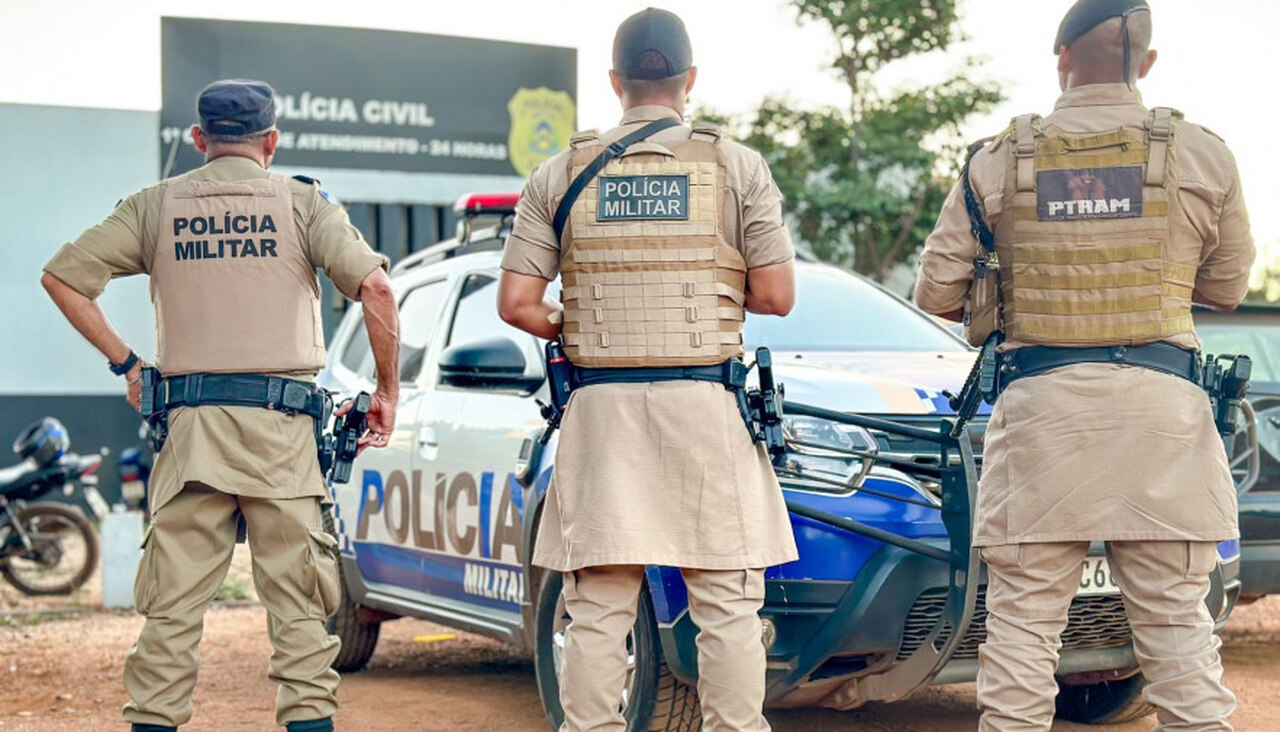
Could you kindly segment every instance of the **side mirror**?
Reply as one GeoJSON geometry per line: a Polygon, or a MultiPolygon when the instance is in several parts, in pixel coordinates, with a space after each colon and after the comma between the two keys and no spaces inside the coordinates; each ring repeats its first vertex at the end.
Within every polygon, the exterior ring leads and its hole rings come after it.
{"type": "Polygon", "coordinates": [[[474,388],[511,389],[530,392],[542,383],[542,377],[529,377],[525,375],[527,364],[524,354],[518,345],[509,338],[499,337],[465,343],[447,348],[442,355],[439,364],[442,382],[453,386],[474,388]]]}

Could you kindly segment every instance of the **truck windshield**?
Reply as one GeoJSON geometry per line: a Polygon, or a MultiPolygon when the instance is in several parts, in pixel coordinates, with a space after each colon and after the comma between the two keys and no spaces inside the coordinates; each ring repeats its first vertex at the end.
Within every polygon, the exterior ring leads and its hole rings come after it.
{"type": "Polygon", "coordinates": [[[747,314],[744,335],[748,354],[758,346],[765,345],[776,351],[905,351],[950,352],[967,350],[963,342],[923,313],[856,276],[829,266],[797,263],[797,302],[791,313],[784,318],[747,314]]]}

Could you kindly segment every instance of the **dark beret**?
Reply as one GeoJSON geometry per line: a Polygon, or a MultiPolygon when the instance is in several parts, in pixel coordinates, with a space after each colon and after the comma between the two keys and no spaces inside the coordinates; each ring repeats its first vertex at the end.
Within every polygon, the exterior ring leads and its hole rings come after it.
{"type": "Polygon", "coordinates": [[[1147,0],[1079,0],[1066,14],[1061,24],[1055,41],[1054,50],[1056,56],[1062,47],[1069,46],[1075,41],[1102,23],[1112,18],[1126,16],[1134,12],[1150,9],[1147,0]]]}

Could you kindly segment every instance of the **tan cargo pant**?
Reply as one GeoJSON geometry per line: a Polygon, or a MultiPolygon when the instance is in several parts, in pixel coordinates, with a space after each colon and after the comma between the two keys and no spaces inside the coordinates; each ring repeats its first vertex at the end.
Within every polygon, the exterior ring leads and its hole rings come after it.
{"type": "MultiPolygon", "coordinates": [[[[682,573],[687,586],[691,618],[700,630],[697,639],[699,677],[698,690],[703,716],[703,732],[767,732],[770,728],[762,713],[765,690],[765,656],[759,612],[764,600],[764,569],[717,571],[683,569],[682,573]]],[[[560,691],[565,720],[560,732],[622,732],[627,728],[619,707],[627,672],[626,639],[635,622],[644,569],[639,566],[608,566],[587,568],[564,574],[564,600],[572,621],[566,633],[560,691]]]]}
{"type": "Polygon", "coordinates": [[[339,639],[326,633],[325,618],[337,608],[339,593],[334,540],[322,529],[320,503],[316,497],[273,500],[230,495],[198,483],[187,483],[180,493],[154,513],[144,544],[144,552],[135,584],[136,609],[147,618],[138,639],[126,658],[123,681],[131,699],[124,707],[124,719],[130,723],[175,726],[188,722],[192,713],[191,697],[197,677],[204,613],[226,575],[236,536],[236,511],[246,519],[256,590],[268,613],[267,630],[274,648],[268,676],[279,684],[276,719],[279,724],[331,717],[336,710],[337,673],[329,667],[339,650],[339,639]]]}
{"type": "MultiPolygon", "coordinates": [[[[1225,720],[1235,708],[1235,696],[1221,684],[1220,640],[1213,633],[1213,621],[1204,603],[1210,586],[1209,575],[1217,561],[1215,542],[1150,541],[1146,542],[1109,542],[1107,551],[1113,576],[1121,590],[1134,639],[1134,649],[1146,682],[1144,699],[1158,708],[1156,732],[1195,731],[1231,732],[1225,720]]],[[[1052,723],[1057,686],[1054,680],[1061,634],[1067,624],[1068,610],[1080,582],[1083,559],[1087,556],[1089,542],[1015,544],[984,547],[981,554],[989,569],[987,641],[980,649],[978,704],[982,711],[980,732],[1048,732],[1052,723]]]]}

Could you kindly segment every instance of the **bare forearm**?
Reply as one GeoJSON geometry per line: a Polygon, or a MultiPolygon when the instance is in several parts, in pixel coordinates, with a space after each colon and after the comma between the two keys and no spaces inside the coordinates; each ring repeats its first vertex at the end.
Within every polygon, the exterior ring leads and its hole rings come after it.
{"type": "Polygon", "coordinates": [[[562,326],[562,310],[558,304],[545,296],[549,281],[538,277],[504,270],[500,283],[498,302],[499,314],[503,321],[516,328],[548,341],[560,337],[562,326]]]}
{"type": "Polygon", "coordinates": [[[544,301],[534,304],[527,304],[503,311],[502,316],[506,322],[512,326],[546,340],[556,339],[560,336],[562,328],[562,310],[544,301]]]}
{"type": "Polygon", "coordinates": [[[122,363],[127,359],[131,349],[113,328],[98,303],[80,293],[51,274],[45,273],[41,281],[47,293],[74,328],[82,335],[112,363],[122,363]]]}
{"type": "Polygon", "coordinates": [[[397,395],[400,381],[399,368],[399,353],[400,335],[398,315],[394,294],[385,273],[380,268],[367,276],[361,286],[364,320],[376,366],[378,385],[378,390],[390,395],[397,395]]]}
{"type": "Polygon", "coordinates": [[[748,271],[744,307],[748,311],[756,314],[786,316],[795,305],[796,293],[793,260],[752,269],[748,271]]]}

